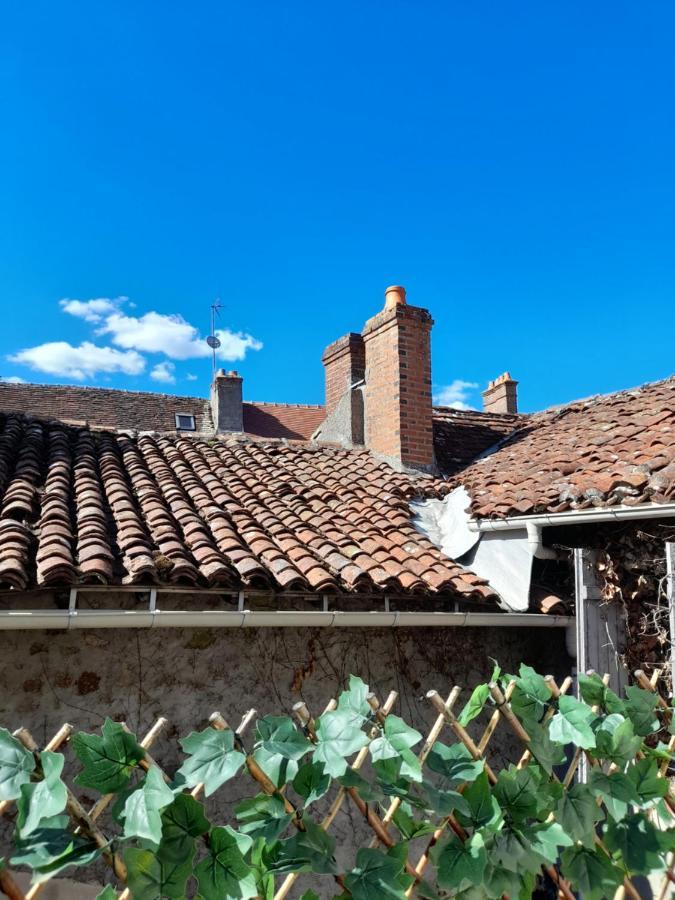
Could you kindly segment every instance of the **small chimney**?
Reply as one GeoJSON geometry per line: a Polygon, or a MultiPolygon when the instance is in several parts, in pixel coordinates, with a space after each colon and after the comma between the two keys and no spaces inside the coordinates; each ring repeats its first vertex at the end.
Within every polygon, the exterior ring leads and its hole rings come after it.
{"type": "Polygon", "coordinates": [[[433,323],[430,313],[425,309],[407,305],[405,287],[393,286],[386,289],[384,309],[367,322],[362,333],[365,346],[365,443],[368,448],[403,467],[430,471],[434,468],[430,334],[433,323]]]}
{"type": "Polygon", "coordinates": [[[517,388],[518,382],[513,380],[509,372],[505,372],[494,380],[489,382],[486,390],[482,393],[483,401],[483,411],[487,412],[503,414],[517,414],[517,388]]]}
{"type": "Polygon", "coordinates": [[[365,377],[365,351],[364,342],[360,333],[349,333],[326,347],[322,356],[322,360],[325,370],[325,404],[327,417],[333,413],[343,395],[365,377]]]}
{"type": "Polygon", "coordinates": [[[216,433],[231,432],[243,432],[242,378],[236,371],[232,370],[227,372],[223,369],[219,369],[216,373],[211,389],[211,411],[216,433]]]}

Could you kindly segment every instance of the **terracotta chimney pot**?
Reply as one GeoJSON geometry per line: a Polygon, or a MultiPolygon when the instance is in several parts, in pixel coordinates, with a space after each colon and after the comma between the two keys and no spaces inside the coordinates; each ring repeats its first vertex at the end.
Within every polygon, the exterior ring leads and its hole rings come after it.
{"type": "Polygon", "coordinates": [[[391,286],[385,289],[385,309],[391,309],[397,306],[402,306],[406,305],[406,291],[404,287],[400,286],[391,286]]]}

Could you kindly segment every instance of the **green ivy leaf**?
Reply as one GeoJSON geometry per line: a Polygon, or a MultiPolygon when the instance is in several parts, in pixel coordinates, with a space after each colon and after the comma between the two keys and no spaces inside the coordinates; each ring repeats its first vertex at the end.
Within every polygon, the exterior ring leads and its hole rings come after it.
{"type": "Polygon", "coordinates": [[[427,782],[423,782],[423,789],[428,799],[428,804],[424,804],[438,815],[447,816],[457,810],[466,816],[470,816],[471,811],[469,806],[463,795],[458,792],[453,790],[435,786],[427,782]]]}
{"type": "Polygon", "coordinates": [[[319,896],[312,890],[307,890],[302,896],[299,900],[320,900],[319,896]]]}
{"type": "Polygon", "coordinates": [[[474,689],[468,702],[466,703],[458,717],[458,721],[465,727],[481,713],[490,695],[489,684],[480,684],[474,689]]]}
{"type": "Polygon", "coordinates": [[[176,796],[171,804],[164,809],[161,815],[161,823],[162,837],[160,847],[162,854],[168,859],[179,861],[193,855],[195,838],[207,833],[210,829],[210,824],[204,813],[203,805],[190,795],[181,793],[176,796]]]}
{"type": "Polygon", "coordinates": [[[134,768],[144,757],[144,751],[137,742],[135,736],[124,729],[122,725],[106,718],[101,730],[101,736],[79,732],[71,739],[74,750],[84,767],[74,780],[76,784],[94,789],[103,794],[116,792],[125,787],[134,768]]]}
{"type": "Polygon", "coordinates": [[[337,711],[343,714],[352,726],[360,728],[373,713],[367,701],[369,687],[358,676],[350,675],[349,684],[349,689],[341,693],[338,699],[337,711]]]}
{"type": "Polygon", "coordinates": [[[386,854],[374,849],[362,848],[357,853],[355,868],[344,877],[345,884],[354,900],[377,900],[382,897],[398,898],[398,900],[404,900],[406,891],[414,879],[404,873],[404,863],[394,856],[386,854]]]}
{"type": "Polygon", "coordinates": [[[417,837],[434,832],[436,828],[434,822],[415,820],[411,805],[406,802],[402,802],[394,814],[393,821],[404,840],[411,840],[417,837]]]}
{"type": "Polygon", "coordinates": [[[243,857],[252,846],[252,839],[246,835],[237,834],[230,826],[212,828],[209,837],[209,854],[193,869],[197,879],[200,893],[204,900],[223,900],[223,898],[235,898],[246,900],[257,896],[257,887],[254,873],[243,857]]]}
{"type": "Polygon", "coordinates": [[[626,695],[625,712],[632,722],[637,735],[646,736],[658,730],[661,725],[655,711],[658,701],[658,694],[645,690],[633,685],[626,687],[626,695]]]}
{"type": "Polygon", "coordinates": [[[395,760],[394,769],[398,777],[402,777],[412,781],[421,782],[422,776],[421,765],[410,749],[422,740],[422,735],[417,731],[406,724],[400,717],[393,715],[388,715],[384,723],[383,734],[371,741],[369,748],[374,765],[379,761],[395,760]]]}
{"type": "Polygon", "coordinates": [[[127,848],[123,854],[128,873],[128,884],[134,900],[159,900],[159,898],[170,898],[170,900],[183,900],[188,895],[187,884],[192,874],[192,853],[186,858],[174,860],[160,850],[157,854],[147,849],[127,848]]]}
{"type": "Polygon", "coordinates": [[[29,782],[31,774],[35,768],[35,760],[32,754],[4,728],[0,728],[0,801],[17,799],[21,793],[21,786],[29,782]]]}
{"type": "Polygon", "coordinates": [[[579,841],[586,847],[593,847],[595,832],[595,824],[603,818],[603,814],[597,804],[589,787],[583,784],[576,784],[567,790],[559,800],[556,811],[556,819],[563,828],[575,841],[579,841]]]}
{"type": "Polygon", "coordinates": [[[384,797],[384,793],[377,784],[367,780],[351,767],[347,767],[344,773],[337,779],[343,787],[356,789],[363,800],[368,803],[381,801],[384,797]]]}
{"type": "Polygon", "coordinates": [[[541,824],[532,825],[523,829],[523,835],[529,843],[531,850],[549,864],[554,864],[559,855],[559,848],[563,848],[573,846],[574,842],[561,825],[555,821],[541,824]]]}
{"type": "Polygon", "coordinates": [[[330,776],[325,773],[323,764],[319,762],[308,762],[301,767],[293,780],[293,789],[303,798],[305,806],[308,806],[326,794],[330,787],[331,781],[330,776]]]}
{"type": "Polygon", "coordinates": [[[73,866],[84,866],[98,858],[102,851],[93,842],[73,836],[68,830],[69,822],[68,816],[58,815],[44,820],[24,838],[17,837],[15,841],[15,852],[10,861],[15,865],[26,865],[33,869],[33,883],[40,883],[73,866]]]}
{"type": "Polygon", "coordinates": [[[513,711],[527,726],[541,722],[547,708],[552,701],[551,693],[543,677],[528,666],[523,664],[519,670],[519,674],[515,679],[515,687],[510,702],[513,711]]]}
{"type": "Polygon", "coordinates": [[[235,808],[235,814],[240,824],[240,831],[254,838],[263,838],[266,842],[271,842],[280,836],[285,830],[291,820],[292,816],[286,812],[283,800],[275,795],[259,794],[243,801],[235,808]]]}
{"type": "Polygon", "coordinates": [[[611,714],[600,720],[595,728],[596,748],[596,756],[619,765],[629,762],[634,758],[642,743],[642,739],[635,735],[632,721],[619,714],[611,714]]]}
{"type": "Polygon", "coordinates": [[[237,773],[245,762],[245,756],[234,748],[234,733],[229,729],[221,731],[208,728],[201,732],[193,732],[179,741],[184,752],[189,755],[176,774],[178,779],[183,779],[186,787],[193,787],[200,783],[204,783],[205,796],[209,796],[237,773]]]}
{"type": "Polygon", "coordinates": [[[262,856],[268,870],[273,872],[310,871],[321,874],[333,874],[338,870],[334,856],[335,848],[335,839],[306,817],[303,822],[304,831],[299,831],[288,840],[275,842],[262,856]]]}
{"type": "Polygon", "coordinates": [[[601,677],[596,672],[591,676],[580,673],[578,676],[578,683],[582,698],[590,706],[596,706],[610,714],[613,713],[625,714],[625,703],[610,688],[605,685],[601,677]]]}
{"type": "Polygon", "coordinates": [[[470,812],[468,816],[458,812],[458,819],[463,825],[475,828],[483,828],[494,829],[498,827],[502,820],[501,808],[491,790],[486,773],[482,773],[477,779],[464,790],[462,796],[469,806],[470,812]]]}
{"type": "Polygon", "coordinates": [[[537,768],[531,765],[525,768],[519,769],[512,765],[507,769],[501,771],[493,788],[493,794],[503,810],[514,822],[519,823],[536,816],[539,810],[542,797],[540,787],[542,780],[537,768]]]}
{"type": "Polygon", "coordinates": [[[104,889],[96,896],[95,900],[117,900],[117,894],[114,888],[109,884],[104,887],[104,889]]]}
{"type": "Polygon", "coordinates": [[[432,859],[438,867],[438,886],[449,889],[460,889],[469,885],[481,885],[487,862],[487,855],[482,834],[476,831],[472,837],[463,843],[453,835],[447,842],[432,848],[432,859]]]}
{"type": "Polygon", "coordinates": [[[660,774],[659,767],[654,759],[645,758],[637,761],[627,769],[626,774],[634,787],[638,798],[634,801],[644,807],[665,796],[668,791],[668,780],[660,774]]]}
{"type": "Polygon", "coordinates": [[[578,845],[564,850],[561,859],[563,875],[571,882],[573,887],[582,894],[585,900],[604,900],[606,896],[613,897],[617,887],[623,882],[623,872],[601,851],[589,849],[588,847],[578,845]]]}
{"type": "Polygon", "coordinates": [[[162,819],[160,814],[163,809],[174,802],[174,793],[164,781],[159,769],[153,766],[148,772],[140,787],[127,798],[123,813],[125,838],[137,837],[158,845],[162,836],[162,819]]]}
{"type": "Polygon", "coordinates": [[[673,832],[663,831],[659,832],[655,827],[644,815],[635,814],[625,818],[620,822],[611,822],[605,833],[605,842],[609,850],[620,854],[627,869],[634,874],[644,874],[665,869],[665,852],[675,847],[675,836],[673,832]]]}
{"type": "Polygon", "coordinates": [[[459,743],[448,746],[439,741],[435,742],[427,759],[427,767],[432,771],[441,775],[454,785],[473,782],[484,770],[485,765],[484,760],[474,760],[469,751],[463,744],[459,743]]]}
{"type": "Polygon", "coordinates": [[[271,753],[263,747],[260,747],[253,752],[253,758],[258,765],[274,784],[279,789],[295,778],[299,768],[298,763],[293,760],[276,753],[271,753]]]}
{"type": "Polygon", "coordinates": [[[536,878],[535,873],[518,873],[510,871],[498,865],[494,865],[491,859],[486,869],[484,879],[487,898],[501,898],[504,894],[513,900],[531,900],[534,893],[536,878]]]}
{"type": "Polygon", "coordinates": [[[558,701],[558,711],[549,722],[549,735],[552,740],[562,744],[571,743],[584,749],[595,748],[596,742],[590,723],[594,719],[594,715],[590,707],[573,697],[563,694],[558,701]]]}
{"type": "Polygon", "coordinates": [[[314,747],[310,742],[295,726],[292,720],[288,717],[265,716],[256,723],[256,748],[260,747],[270,754],[277,754],[287,759],[297,761],[314,747]]]}
{"type": "Polygon", "coordinates": [[[333,777],[343,775],[347,767],[346,757],[358,751],[368,743],[368,738],[358,725],[354,724],[354,715],[350,712],[337,709],[323,714],[317,721],[316,730],[317,743],[315,748],[314,757],[315,761],[324,763],[325,772],[333,777]]]}
{"type": "Polygon", "coordinates": [[[67,789],[60,777],[64,766],[64,756],[59,753],[55,753],[45,750],[39,755],[44,779],[36,783],[26,783],[21,786],[21,795],[17,801],[17,827],[21,837],[25,837],[33,831],[43,819],[50,818],[59,814],[65,809],[67,798],[67,789]]]}
{"type": "Polygon", "coordinates": [[[528,727],[528,732],[530,736],[530,740],[529,749],[538,764],[550,775],[552,774],[554,767],[563,764],[566,760],[564,746],[552,740],[546,727],[541,725],[529,723],[528,727]]]}
{"type": "Polygon", "coordinates": [[[250,866],[256,882],[257,890],[260,900],[274,900],[275,886],[274,875],[268,872],[263,859],[264,854],[266,847],[266,842],[262,839],[256,840],[250,853],[250,866]]]}
{"type": "Polygon", "coordinates": [[[589,774],[588,787],[595,796],[601,797],[611,817],[617,821],[623,819],[626,814],[629,804],[639,802],[639,797],[633,783],[627,775],[621,772],[605,773],[601,768],[592,768],[589,774]]]}

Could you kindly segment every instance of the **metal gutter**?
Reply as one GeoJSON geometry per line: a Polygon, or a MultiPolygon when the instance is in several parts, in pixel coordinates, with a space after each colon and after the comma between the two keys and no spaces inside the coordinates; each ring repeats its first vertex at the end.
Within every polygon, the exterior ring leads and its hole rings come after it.
{"type": "Polygon", "coordinates": [[[334,611],[296,611],[274,610],[267,611],[233,610],[161,610],[151,607],[146,610],[91,610],[87,609],[47,610],[0,610],[0,630],[119,628],[186,627],[231,628],[256,627],[484,627],[519,627],[552,628],[566,627],[574,621],[574,617],[521,613],[429,612],[381,611],[364,612],[334,611]]]}
{"type": "Polygon", "coordinates": [[[468,527],[471,531],[486,532],[491,531],[535,528],[582,524],[588,523],[675,517],[675,503],[647,504],[636,506],[617,506],[598,509],[573,510],[556,513],[507,517],[499,519],[481,519],[469,521],[468,527]]]}

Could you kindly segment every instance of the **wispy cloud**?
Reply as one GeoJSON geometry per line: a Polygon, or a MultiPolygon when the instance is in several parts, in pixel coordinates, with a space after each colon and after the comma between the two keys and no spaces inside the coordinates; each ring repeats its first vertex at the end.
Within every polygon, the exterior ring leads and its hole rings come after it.
{"type": "Polygon", "coordinates": [[[186,380],[189,381],[194,381],[198,380],[198,376],[192,373],[188,373],[186,376],[186,380]]]}
{"type": "Polygon", "coordinates": [[[173,384],[177,381],[174,374],[175,370],[175,365],[168,361],[167,361],[156,364],[150,372],[150,378],[158,382],[173,384]]]}
{"type": "Polygon", "coordinates": [[[59,301],[59,303],[64,312],[75,317],[80,318],[89,323],[96,324],[102,322],[105,316],[116,312],[120,305],[126,301],[127,297],[119,297],[114,299],[106,298],[101,298],[91,299],[84,301],[76,299],[65,298],[59,301]]]}
{"type": "Polygon", "coordinates": [[[471,399],[470,394],[478,388],[478,383],[465,381],[461,379],[455,379],[449,385],[439,386],[433,395],[433,401],[436,405],[449,407],[460,410],[466,410],[477,409],[474,405],[468,401],[471,399]]]}
{"type": "Polygon", "coordinates": [[[27,366],[31,369],[51,375],[83,380],[94,377],[99,373],[121,373],[129,375],[140,375],[145,369],[145,359],[134,350],[123,352],[110,347],[102,347],[86,341],[76,347],[65,341],[55,341],[22,350],[8,357],[9,361],[27,366]]]}
{"type": "Polygon", "coordinates": [[[18,376],[0,376],[0,383],[15,384],[22,384],[26,383],[24,379],[18,376]]]}

